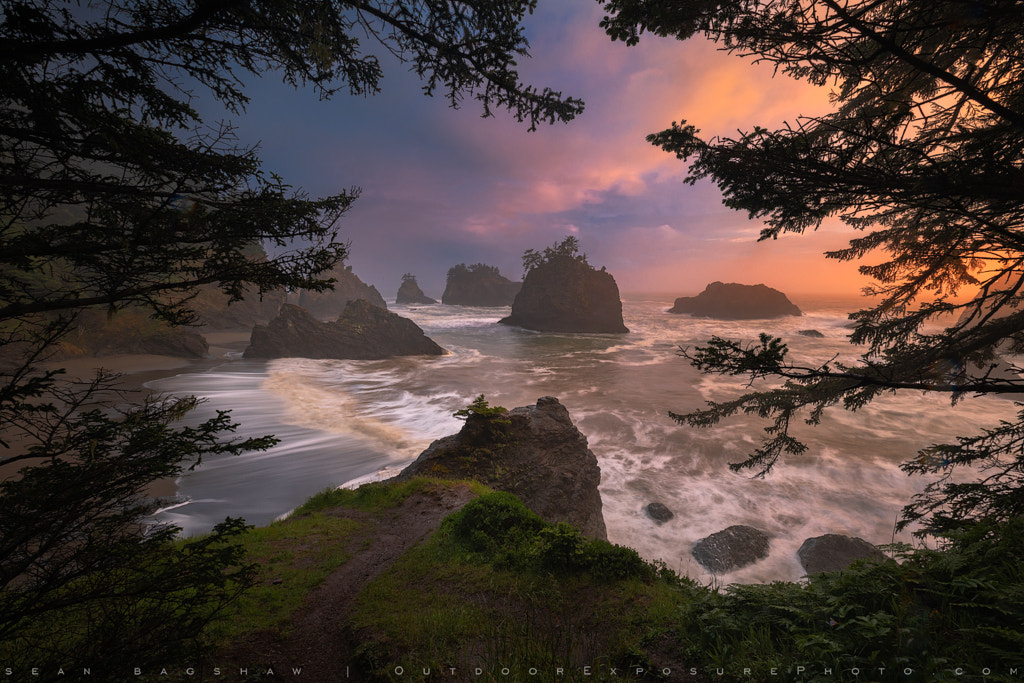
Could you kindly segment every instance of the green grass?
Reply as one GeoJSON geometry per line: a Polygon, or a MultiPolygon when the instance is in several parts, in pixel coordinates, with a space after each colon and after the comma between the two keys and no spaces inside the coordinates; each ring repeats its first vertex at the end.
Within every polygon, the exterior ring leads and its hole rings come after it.
{"type": "Polygon", "coordinates": [[[453,482],[444,480],[422,477],[416,477],[406,481],[395,483],[369,483],[354,489],[331,488],[317,493],[295,510],[296,515],[324,510],[336,507],[342,507],[374,511],[380,511],[396,507],[412,494],[432,488],[450,486],[455,483],[465,484],[479,496],[492,490],[476,481],[453,482]]]}

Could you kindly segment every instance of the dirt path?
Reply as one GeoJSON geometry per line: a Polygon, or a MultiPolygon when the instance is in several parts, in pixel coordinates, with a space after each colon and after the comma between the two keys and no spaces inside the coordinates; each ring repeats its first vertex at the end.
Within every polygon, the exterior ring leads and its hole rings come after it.
{"type": "Polygon", "coordinates": [[[229,679],[256,680],[288,678],[310,683],[326,683],[365,680],[351,664],[357,645],[348,624],[348,617],[356,596],[365,584],[391,566],[402,554],[436,530],[444,517],[463,506],[475,496],[467,486],[458,486],[414,493],[397,508],[380,514],[348,509],[337,509],[329,513],[367,523],[368,532],[353,541],[353,557],[338,568],[319,586],[308,595],[304,604],[281,631],[256,633],[236,643],[217,657],[217,665],[229,675],[229,679]],[[267,677],[269,668],[274,673],[267,677]]]}

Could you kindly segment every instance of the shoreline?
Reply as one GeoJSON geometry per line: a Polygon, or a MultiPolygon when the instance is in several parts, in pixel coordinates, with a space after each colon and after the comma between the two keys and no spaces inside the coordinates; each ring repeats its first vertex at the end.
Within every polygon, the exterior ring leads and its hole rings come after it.
{"type": "MultiPolygon", "coordinates": [[[[106,356],[87,356],[47,362],[42,365],[48,369],[64,369],[66,379],[88,381],[101,369],[118,375],[117,389],[124,394],[122,404],[140,403],[159,393],[146,387],[146,383],[188,372],[201,372],[231,360],[234,355],[243,351],[250,338],[250,331],[230,331],[203,333],[209,345],[208,357],[202,358],[189,358],[151,354],[117,354],[106,356]]],[[[177,479],[163,479],[153,483],[146,491],[146,495],[170,504],[176,499],[178,488],[177,479]]]]}

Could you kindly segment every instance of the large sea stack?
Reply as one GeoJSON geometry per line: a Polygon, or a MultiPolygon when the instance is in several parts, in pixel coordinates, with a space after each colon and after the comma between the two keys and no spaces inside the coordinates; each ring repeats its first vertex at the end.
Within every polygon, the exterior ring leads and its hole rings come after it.
{"type": "Polygon", "coordinates": [[[576,526],[586,536],[607,540],[599,489],[601,473],[595,456],[588,446],[586,437],[575,427],[566,408],[555,397],[541,397],[534,406],[519,407],[499,415],[469,414],[461,432],[433,442],[418,458],[398,475],[398,480],[421,476],[479,480],[491,487],[514,494],[528,507],[546,520],[553,523],[564,521],[576,526]]]}
{"type": "Polygon", "coordinates": [[[333,284],[334,289],[318,292],[310,290],[300,290],[297,304],[316,318],[323,320],[336,318],[345,308],[350,301],[362,299],[379,308],[387,309],[386,302],[374,286],[365,284],[352,271],[351,266],[339,267],[321,276],[325,279],[332,278],[336,280],[333,284]]]}
{"type": "Polygon", "coordinates": [[[253,328],[249,346],[244,353],[245,358],[267,358],[298,357],[318,359],[344,359],[367,360],[414,355],[443,355],[445,351],[425,335],[414,322],[371,304],[361,298],[349,302],[335,322],[320,322],[299,306],[283,305],[280,314],[266,326],[258,325],[253,328]]]}
{"type": "Polygon", "coordinates": [[[778,318],[788,316],[799,316],[803,314],[798,307],[791,303],[784,293],[763,284],[747,285],[732,283],[713,282],[706,287],[704,291],[695,297],[681,297],[676,299],[674,306],[667,312],[689,314],[695,317],[704,317],[733,320],[778,318]]]}
{"type": "Polygon", "coordinates": [[[468,266],[460,263],[448,270],[446,288],[442,296],[442,303],[449,305],[492,307],[507,306],[511,305],[523,283],[512,281],[501,275],[497,267],[479,263],[468,266]]]}
{"type": "Polygon", "coordinates": [[[604,269],[596,270],[583,259],[567,255],[554,255],[530,269],[512,306],[511,314],[498,322],[532,330],[552,332],[625,333],[629,331],[624,325],[618,287],[612,275],[604,269]]]}
{"type": "Polygon", "coordinates": [[[396,304],[437,304],[436,300],[425,295],[418,285],[415,276],[409,274],[405,274],[402,279],[402,283],[398,291],[396,299],[396,304]]]}

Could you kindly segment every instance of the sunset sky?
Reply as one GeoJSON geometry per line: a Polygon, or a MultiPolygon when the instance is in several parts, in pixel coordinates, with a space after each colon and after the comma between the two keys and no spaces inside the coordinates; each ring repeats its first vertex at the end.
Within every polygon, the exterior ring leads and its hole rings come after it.
{"type": "Polygon", "coordinates": [[[623,292],[650,291],[695,294],[712,280],[767,284],[791,293],[857,293],[863,284],[854,265],[825,260],[821,252],[844,245],[852,233],[838,224],[811,234],[758,243],[759,223],[722,206],[719,190],[709,182],[684,185],[685,165],[643,138],[684,118],[707,135],[728,135],[757,126],[770,127],[828,109],[828,92],[772,73],[771,68],[716,51],[711,43],[698,37],[686,43],[647,36],[637,48],[611,42],[598,25],[603,10],[589,0],[544,0],[527,22],[532,58],[519,62],[523,79],[540,88],[548,86],[585,100],[587,110],[570,124],[547,125],[532,133],[505,113],[485,120],[473,101],[453,111],[442,97],[424,98],[418,80],[401,65],[386,61],[382,93],[369,99],[341,94],[323,103],[310,91],[293,92],[270,77],[246,83],[252,99],[245,117],[235,120],[242,143],[259,143],[265,167],[317,197],[358,185],[364,194],[344,220],[342,232],[352,245],[350,261],[357,275],[392,297],[404,272],[414,273],[426,294],[440,298],[448,268],[460,262],[496,264],[507,277],[520,280],[522,251],[551,245],[571,233],[577,235],[592,264],[609,268],[623,292]]]}

